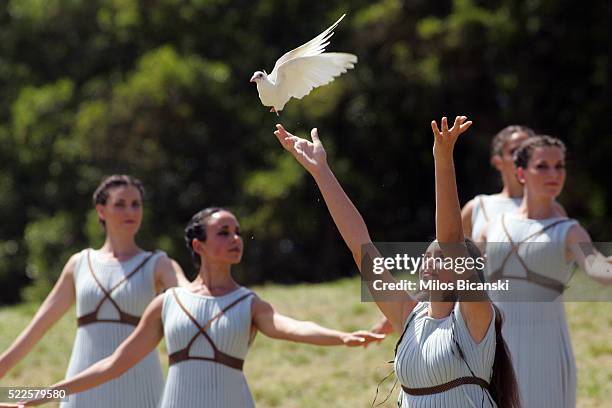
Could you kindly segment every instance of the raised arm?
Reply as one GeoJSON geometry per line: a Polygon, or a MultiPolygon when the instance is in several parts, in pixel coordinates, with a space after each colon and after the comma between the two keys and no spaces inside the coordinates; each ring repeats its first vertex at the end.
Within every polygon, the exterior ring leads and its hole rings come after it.
{"type": "Polygon", "coordinates": [[[174,260],[164,255],[160,257],[156,264],[155,273],[155,281],[157,294],[168,288],[179,286],[185,286],[189,284],[189,282],[186,278],[184,272],[179,264],[174,260]]]}
{"type": "MultiPolygon", "coordinates": [[[[436,206],[436,237],[445,256],[455,257],[459,256],[464,257],[469,256],[465,244],[465,239],[463,231],[460,205],[458,196],[453,156],[455,144],[459,136],[467,130],[473,123],[464,116],[457,116],[454,122],[453,127],[449,129],[446,117],[442,118],[440,131],[435,120],[431,123],[434,136],[434,147],[436,206]]],[[[493,316],[492,307],[489,301],[478,302],[460,302],[461,311],[471,335],[476,341],[480,341],[485,335],[493,316]]]]}
{"type": "MultiPolygon", "coordinates": [[[[379,279],[383,282],[394,284],[396,281],[390,273],[386,271],[379,275],[374,276],[369,268],[363,268],[362,262],[370,263],[373,259],[381,256],[372,243],[367,227],[361,215],[341,186],[327,163],[326,154],[315,127],[311,132],[312,142],[295,136],[287,132],[279,123],[275,134],[283,147],[292,154],[297,161],[312,175],[320,190],[330,213],[342,237],[349,248],[358,267],[366,282],[371,282],[375,279],[379,279]]],[[[390,299],[381,299],[376,293],[372,292],[373,297],[381,311],[391,322],[396,329],[401,332],[405,320],[416,303],[407,294],[402,301],[387,301],[390,299]]]]}
{"type": "Polygon", "coordinates": [[[443,131],[439,130],[436,122],[432,120],[432,129],[434,136],[434,145],[433,149],[435,168],[436,217],[436,237],[439,243],[464,243],[464,237],[460,207],[457,189],[453,156],[455,144],[460,134],[466,131],[472,124],[464,115],[455,119],[453,127],[449,129],[446,117],[442,118],[441,125],[443,131]]]}
{"type": "Polygon", "coordinates": [[[366,331],[358,331],[350,333],[335,330],[324,327],[312,322],[296,320],[278,313],[271,304],[256,297],[253,301],[252,308],[253,322],[256,328],[265,335],[272,338],[322,346],[345,345],[350,347],[355,346],[365,346],[374,341],[380,341],[386,337],[382,334],[377,334],[366,331]]]}
{"type": "Polygon", "coordinates": [[[566,239],[566,250],[569,260],[575,260],[583,271],[592,279],[604,285],[612,285],[612,256],[605,257],[595,248],[587,231],[579,225],[574,225],[568,232],[566,239]]]}
{"type": "Polygon", "coordinates": [[[74,254],[66,264],[58,280],[50,293],[40,307],[30,323],[20,334],[6,351],[0,355],[0,378],[2,378],[5,374],[25,357],[40,340],[49,329],[62,317],[75,301],[74,269],[78,258],[78,254],[74,254]]]}
{"type": "MultiPolygon", "coordinates": [[[[163,295],[159,295],[148,306],[135,330],[117,349],[112,355],[94,364],[74,377],[62,381],[52,386],[51,390],[65,390],[67,395],[84,391],[111,380],[121,375],[136,364],[153,351],[163,336],[163,329],[161,317],[161,313],[163,302],[163,295]]],[[[43,404],[48,401],[27,401],[23,406],[34,406],[43,404]]]]}

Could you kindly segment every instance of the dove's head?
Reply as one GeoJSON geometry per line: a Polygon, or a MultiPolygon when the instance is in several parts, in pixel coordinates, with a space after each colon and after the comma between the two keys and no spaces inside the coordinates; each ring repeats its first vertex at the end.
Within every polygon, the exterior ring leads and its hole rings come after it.
{"type": "Polygon", "coordinates": [[[250,80],[250,82],[252,82],[256,83],[267,78],[267,73],[264,71],[255,71],[250,80]]]}

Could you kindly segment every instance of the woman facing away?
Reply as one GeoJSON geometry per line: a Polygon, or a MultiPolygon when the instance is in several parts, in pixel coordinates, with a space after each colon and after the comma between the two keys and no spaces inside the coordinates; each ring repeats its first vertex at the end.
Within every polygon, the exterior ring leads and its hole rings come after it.
{"type": "MultiPolygon", "coordinates": [[[[166,291],[151,302],[133,333],[111,355],[71,378],[54,385],[51,389],[60,389],[69,394],[79,393],[120,376],[147,356],[165,335],[169,357],[170,367],[160,406],[164,408],[192,408],[197,406],[211,408],[253,407],[254,403],[242,369],[249,346],[257,330],[272,338],[317,345],[335,345],[358,346],[381,340],[384,336],[362,331],[350,333],[329,329],[308,321],[299,321],[278,313],[271,304],[263,300],[248,289],[237,284],[232,277],[230,269],[242,259],[243,242],[238,221],[232,213],[225,209],[212,207],[202,210],[193,216],[185,230],[185,239],[199,273],[191,284],[166,291]]],[[[0,408],[43,404],[45,400],[33,400],[19,404],[0,404],[0,408]]]]}
{"type": "MultiPolygon", "coordinates": [[[[148,304],[165,288],[188,283],[179,265],[160,251],[151,252],[141,249],[136,242],[136,236],[142,221],[144,188],[139,180],[127,175],[113,175],[104,179],[93,194],[93,203],[106,236],[103,246],[97,250],[87,248],[71,256],[53,289],[47,297],[30,323],[7,350],[0,357],[0,378],[26,356],[45,334],[67,311],[76,301],[77,323],[78,327],[67,373],[68,377],[75,375],[112,354],[122,341],[131,335],[148,304]]],[[[64,408],[94,408],[99,407],[152,408],[157,407],[163,386],[163,375],[157,352],[151,350],[140,364],[136,366],[119,379],[73,397],[60,405],[64,408]]]]}
{"type": "Polygon", "coordinates": [[[523,142],[514,155],[518,178],[524,189],[523,200],[517,212],[501,214],[490,222],[482,235],[487,244],[487,281],[509,280],[511,289],[507,292],[492,292],[491,297],[507,317],[503,332],[511,353],[523,402],[526,407],[549,408],[567,408],[576,406],[576,368],[564,308],[563,291],[571,276],[574,261],[593,279],[603,284],[612,284],[612,257],[606,258],[593,247],[590,236],[577,221],[567,218],[564,212],[559,210],[556,198],[562,191],[566,176],[565,165],[565,145],[558,139],[547,136],[535,136],[523,142]]]}
{"type": "MultiPolygon", "coordinates": [[[[405,293],[400,302],[396,297],[392,301],[372,293],[377,305],[396,330],[402,333],[396,349],[395,370],[402,386],[399,404],[403,407],[520,407],[517,388],[510,359],[501,333],[502,317],[489,300],[480,293],[479,301],[462,301],[459,292],[432,289],[428,302],[418,302],[405,293]]],[[[380,255],[373,245],[363,219],[340,185],[327,163],[326,154],[315,129],[311,131],[312,142],[292,135],[278,124],[275,134],[280,142],[313,177],[322,193],[331,215],[365,280],[370,281],[372,272],[363,267],[362,260],[366,264],[380,255]]],[[[453,153],[456,140],[471,124],[466,117],[457,117],[452,128],[448,128],[447,118],[441,120],[442,131],[433,121],[436,200],[436,240],[427,250],[426,259],[436,259],[440,257],[475,256],[478,251],[471,243],[466,245],[464,238],[454,170],[453,153]]],[[[458,275],[452,270],[440,268],[428,262],[420,272],[422,279],[444,283],[454,281],[458,275]]],[[[387,283],[394,283],[395,279],[386,271],[376,277],[387,283]]]]}

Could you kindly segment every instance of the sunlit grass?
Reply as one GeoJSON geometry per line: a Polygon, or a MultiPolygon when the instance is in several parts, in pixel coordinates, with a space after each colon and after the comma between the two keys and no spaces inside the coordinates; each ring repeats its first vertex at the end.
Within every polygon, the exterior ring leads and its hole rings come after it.
{"type": "MultiPolygon", "coordinates": [[[[245,362],[245,373],[258,407],[369,407],[375,394],[377,385],[393,368],[386,362],[393,358],[393,349],[397,336],[392,336],[380,345],[373,345],[366,349],[339,347],[316,347],[268,339],[259,333],[245,362]]],[[[281,312],[298,319],[314,321],[327,326],[348,331],[370,327],[380,316],[373,303],[360,303],[359,279],[352,278],[324,284],[304,284],[288,286],[268,285],[252,288],[264,299],[269,301],[281,312]]],[[[578,407],[603,407],[612,393],[612,303],[579,302],[566,304],[566,308],[578,370],[578,407]]],[[[0,382],[2,386],[13,385],[44,386],[63,378],[70,354],[76,326],[74,311],[70,311],[45,337],[31,353],[0,382]]],[[[5,349],[27,324],[36,310],[37,305],[25,304],[0,309],[0,349],[5,349]]],[[[393,376],[380,387],[379,400],[387,396],[395,379],[393,376]]],[[[384,407],[395,407],[396,389],[384,407]]],[[[166,354],[161,344],[162,362],[166,363],[166,354]]]]}

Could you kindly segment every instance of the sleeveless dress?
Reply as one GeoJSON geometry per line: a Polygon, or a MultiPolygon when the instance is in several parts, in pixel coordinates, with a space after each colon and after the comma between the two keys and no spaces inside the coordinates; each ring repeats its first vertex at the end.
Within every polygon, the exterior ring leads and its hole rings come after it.
{"type": "MultiPolygon", "coordinates": [[[[419,302],[406,321],[405,333],[399,344],[395,364],[395,370],[401,385],[411,388],[423,388],[437,386],[462,377],[471,376],[470,368],[476,376],[488,382],[491,380],[496,344],[494,315],[484,337],[480,343],[476,343],[471,336],[457,303],[451,315],[441,319],[437,319],[427,316],[429,302],[419,302]],[[460,358],[452,339],[453,324],[455,332],[455,337],[465,356],[465,361],[460,358]]],[[[481,408],[495,408],[496,405],[485,390],[477,384],[464,384],[441,393],[417,396],[401,391],[398,403],[402,408],[481,408]]]]}
{"type": "Polygon", "coordinates": [[[249,290],[241,287],[223,296],[207,296],[195,294],[184,288],[173,288],[164,294],[162,317],[165,338],[170,361],[170,366],[160,408],[188,408],[199,407],[214,408],[255,407],[254,402],[242,369],[242,364],[250,346],[252,318],[251,306],[254,293],[249,290]]]}
{"type": "MultiPolygon", "coordinates": [[[[73,350],[66,376],[72,377],[102,359],[112,354],[117,348],[134,330],[138,319],[156,295],[154,272],[157,261],[163,253],[143,252],[124,262],[102,260],[97,250],[87,249],[81,252],[75,268],[76,311],[79,319],[73,350]],[[134,273],[125,281],[130,272],[134,273]],[[105,291],[111,294],[108,298],[105,291]]],[[[121,376],[89,390],[68,396],[68,401],[60,404],[60,408],[154,408],[158,406],[164,384],[163,373],[156,349],[121,376]]]]}
{"type": "Polygon", "coordinates": [[[471,220],[472,224],[472,234],[471,239],[475,241],[479,240],[484,230],[490,221],[495,219],[503,213],[516,211],[522,202],[522,197],[514,198],[503,197],[498,195],[477,195],[474,199],[474,205],[472,209],[472,216],[471,220]]]}
{"type": "Polygon", "coordinates": [[[559,217],[541,220],[525,219],[508,213],[493,222],[487,230],[487,280],[509,279],[511,290],[507,292],[490,292],[491,297],[504,314],[505,320],[502,332],[510,351],[524,408],[568,408],[576,406],[576,368],[564,308],[562,290],[571,277],[571,265],[565,262],[565,238],[570,228],[578,223],[574,220],[559,217]],[[518,253],[513,251],[510,239],[518,249],[518,253]]]}

